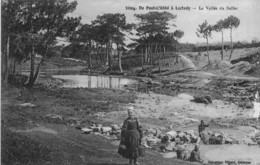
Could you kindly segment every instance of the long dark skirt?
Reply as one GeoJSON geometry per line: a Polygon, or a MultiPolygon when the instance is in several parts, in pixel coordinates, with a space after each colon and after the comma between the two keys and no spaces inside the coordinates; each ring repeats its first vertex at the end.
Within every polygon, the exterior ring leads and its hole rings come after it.
{"type": "Polygon", "coordinates": [[[139,152],[140,140],[140,135],[138,131],[136,130],[127,130],[125,133],[125,145],[127,150],[126,155],[123,156],[126,158],[131,159],[135,159],[139,157],[140,156],[139,152]]]}

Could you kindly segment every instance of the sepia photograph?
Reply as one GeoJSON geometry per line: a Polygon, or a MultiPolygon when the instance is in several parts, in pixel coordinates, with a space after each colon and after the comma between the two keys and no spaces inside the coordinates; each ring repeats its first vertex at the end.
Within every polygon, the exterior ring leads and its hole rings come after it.
{"type": "Polygon", "coordinates": [[[260,4],[260,0],[84,0],[1,0],[1,164],[6,165],[200,165],[260,165],[260,4]]]}

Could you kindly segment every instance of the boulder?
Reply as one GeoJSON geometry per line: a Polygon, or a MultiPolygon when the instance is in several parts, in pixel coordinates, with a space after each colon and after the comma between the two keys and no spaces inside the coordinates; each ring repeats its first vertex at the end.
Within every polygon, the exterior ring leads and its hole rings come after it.
{"type": "Polygon", "coordinates": [[[149,134],[156,135],[157,131],[156,129],[152,128],[147,128],[146,130],[149,134]]]}
{"type": "Polygon", "coordinates": [[[112,130],[112,128],[110,127],[102,127],[101,129],[102,133],[105,133],[113,131],[112,130]]]}
{"type": "Polygon", "coordinates": [[[232,139],[229,137],[225,137],[225,143],[228,144],[233,144],[233,139],[232,139]]]}
{"type": "Polygon", "coordinates": [[[173,151],[173,150],[175,147],[176,143],[174,142],[170,142],[170,144],[169,142],[165,148],[165,150],[169,151],[173,151]]]}
{"type": "Polygon", "coordinates": [[[159,137],[157,138],[162,137],[162,132],[158,127],[156,130],[156,136],[159,137]]]}
{"type": "Polygon", "coordinates": [[[153,146],[162,141],[158,138],[156,137],[147,137],[146,139],[149,146],[153,146]]]}
{"type": "Polygon", "coordinates": [[[195,135],[195,131],[193,130],[188,130],[184,132],[186,133],[186,134],[191,136],[192,137],[196,136],[195,135]]]}
{"type": "Polygon", "coordinates": [[[80,129],[85,133],[88,134],[92,132],[92,129],[88,128],[84,128],[80,129]]]}
{"type": "Polygon", "coordinates": [[[116,131],[121,129],[121,127],[119,125],[115,124],[113,125],[111,125],[113,131],[116,131]]]}
{"type": "Polygon", "coordinates": [[[254,104],[250,101],[246,102],[246,103],[245,107],[248,108],[254,108],[254,104]]]}
{"type": "Polygon", "coordinates": [[[243,141],[245,144],[252,145],[257,145],[257,143],[250,138],[246,137],[248,138],[244,138],[243,141]]]}
{"type": "Polygon", "coordinates": [[[141,141],[141,145],[147,148],[151,148],[148,144],[146,139],[144,138],[142,138],[141,141]]]}
{"type": "Polygon", "coordinates": [[[101,128],[99,127],[91,126],[93,127],[89,127],[91,128],[93,132],[100,132],[101,130],[101,128]]]}
{"type": "Polygon", "coordinates": [[[168,132],[166,132],[166,136],[168,136],[169,140],[170,140],[176,137],[177,136],[177,132],[173,130],[172,130],[168,132]]]}
{"type": "Polygon", "coordinates": [[[191,139],[189,135],[184,134],[184,135],[181,139],[181,141],[189,143],[191,142],[191,139]]]}
{"type": "Polygon", "coordinates": [[[178,137],[182,138],[183,136],[184,138],[185,134],[184,132],[180,132],[178,135],[178,137]]]}

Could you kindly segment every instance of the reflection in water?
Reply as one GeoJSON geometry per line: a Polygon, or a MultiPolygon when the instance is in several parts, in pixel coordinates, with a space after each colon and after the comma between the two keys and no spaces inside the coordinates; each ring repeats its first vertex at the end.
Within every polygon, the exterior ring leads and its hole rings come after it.
{"type": "Polygon", "coordinates": [[[249,161],[253,164],[258,163],[256,164],[260,163],[260,147],[258,146],[238,145],[202,145],[200,149],[204,160],[217,161],[249,161]]]}
{"type": "Polygon", "coordinates": [[[119,89],[123,87],[124,85],[131,84],[136,82],[136,80],[129,79],[125,78],[118,77],[100,76],[81,75],[54,75],[51,77],[65,80],[69,81],[63,85],[63,87],[74,88],[80,87],[87,88],[112,88],[119,89]]]}

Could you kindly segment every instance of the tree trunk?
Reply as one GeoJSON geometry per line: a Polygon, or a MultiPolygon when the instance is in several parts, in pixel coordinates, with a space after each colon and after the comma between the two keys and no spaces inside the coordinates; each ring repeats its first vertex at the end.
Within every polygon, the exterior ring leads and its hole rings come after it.
{"type": "Polygon", "coordinates": [[[7,40],[6,57],[5,55],[6,58],[5,59],[6,66],[5,69],[4,78],[4,82],[7,82],[8,81],[9,71],[9,64],[10,66],[9,58],[10,54],[9,56],[10,50],[10,35],[9,33],[7,40]]]}
{"type": "Polygon", "coordinates": [[[32,87],[33,83],[34,72],[35,58],[34,45],[32,46],[31,57],[31,61],[30,72],[30,76],[28,84],[28,87],[32,87]]]}
{"type": "Polygon", "coordinates": [[[223,29],[221,29],[222,39],[222,45],[221,56],[221,60],[225,59],[224,58],[224,47],[223,34],[223,29]]]}
{"type": "Polygon", "coordinates": [[[207,42],[207,51],[208,61],[210,64],[209,51],[208,38],[209,37],[206,38],[207,42]]]}
{"type": "Polygon", "coordinates": [[[112,63],[111,58],[111,48],[112,46],[109,39],[108,55],[109,59],[109,68],[111,72],[112,70],[112,66],[111,61],[112,63]]]}
{"type": "Polygon", "coordinates": [[[106,43],[106,63],[105,61],[107,67],[109,64],[108,65],[109,59],[109,54],[108,50],[109,52],[108,47],[108,43],[106,43]]]}
{"type": "Polygon", "coordinates": [[[89,49],[88,54],[89,60],[88,58],[89,64],[89,69],[92,69],[92,61],[91,52],[91,48],[92,44],[90,40],[89,45],[89,49]]]}
{"type": "Polygon", "coordinates": [[[30,88],[33,87],[33,86],[35,83],[37,79],[39,74],[40,68],[44,61],[49,49],[49,47],[47,47],[45,53],[42,58],[40,62],[37,67],[36,71],[31,82],[29,81],[28,87],[30,88]]]}
{"type": "Polygon", "coordinates": [[[230,34],[231,44],[231,48],[229,60],[231,60],[233,51],[233,47],[232,34],[232,27],[230,30],[230,34]]]}
{"type": "Polygon", "coordinates": [[[146,45],[145,50],[145,55],[144,64],[148,63],[147,62],[148,56],[148,47],[146,45]]]}
{"type": "Polygon", "coordinates": [[[121,61],[122,54],[121,53],[118,48],[119,47],[117,43],[117,47],[118,59],[118,65],[121,73],[122,72],[123,72],[121,61]]]}
{"type": "Polygon", "coordinates": [[[13,60],[13,70],[12,74],[15,75],[16,73],[16,61],[14,57],[13,60]]]}
{"type": "Polygon", "coordinates": [[[144,69],[144,65],[143,67],[144,61],[143,56],[144,52],[142,47],[141,49],[141,63],[142,69],[144,69]]]}

